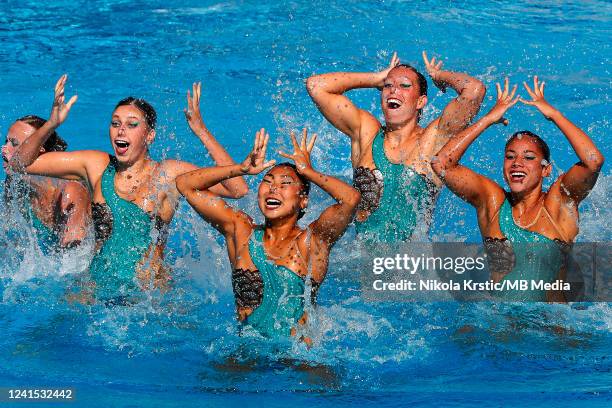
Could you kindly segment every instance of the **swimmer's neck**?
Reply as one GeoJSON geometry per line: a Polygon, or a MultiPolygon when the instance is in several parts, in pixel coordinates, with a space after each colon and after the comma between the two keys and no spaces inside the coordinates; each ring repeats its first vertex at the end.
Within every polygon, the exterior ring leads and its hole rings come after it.
{"type": "Polygon", "coordinates": [[[516,207],[519,211],[523,212],[540,204],[543,195],[546,194],[542,191],[541,184],[535,188],[533,190],[519,193],[510,192],[512,207],[516,207]]]}
{"type": "Polygon", "coordinates": [[[418,126],[416,118],[414,118],[404,124],[385,125],[385,138],[389,139],[393,145],[394,144],[400,145],[405,141],[409,139],[413,138],[422,132],[422,128],[418,126]]]}
{"type": "Polygon", "coordinates": [[[273,243],[282,241],[292,236],[295,230],[300,228],[297,225],[297,216],[292,216],[287,218],[271,220],[266,219],[264,230],[264,240],[268,241],[273,243]]]}
{"type": "Polygon", "coordinates": [[[143,156],[132,163],[123,163],[117,162],[117,173],[136,174],[141,173],[145,171],[149,165],[152,160],[150,158],[148,154],[144,154],[143,156]]]}

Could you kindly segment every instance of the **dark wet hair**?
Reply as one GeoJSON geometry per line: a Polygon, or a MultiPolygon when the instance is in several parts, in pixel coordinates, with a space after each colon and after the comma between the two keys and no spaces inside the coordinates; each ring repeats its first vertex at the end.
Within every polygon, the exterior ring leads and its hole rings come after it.
{"type": "MultiPolygon", "coordinates": [[[[60,137],[55,130],[54,130],[43,145],[45,152],[60,151],[65,151],[67,148],[67,142],[60,137]]],[[[16,120],[16,122],[23,122],[31,126],[36,129],[40,129],[46,122],[46,120],[38,116],[34,115],[27,115],[16,120]]]]}
{"type": "Polygon", "coordinates": [[[145,121],[150,129],[155,129],[156,126],[157,116],[156,112],[152,105],[143,99],[139,98],[135,98],[130,96],[119,101],[115,108],[116,109],[121,106],[134,106],[138,108],[144,115],[145,121]]]}
{"type": "Polygon", "coordinates": [[[523,135],[527,136],[533,140],[542,152],[547,163],[550,163],[550,150],[547,144],[542,138],[535,134],[531,132],[526,130],[522,130],[514,133],[508,140],[505,146],[505,151],[511,142],[519,137],[523,135]]]}
{"type": "MultiPolygon", "coordinates": [[[[428,88],[427,80],[425,76],[414,67],[408,64],[399,64],[392,69],[401,68],[405,68],[410,70],[417,75],[417,81],[419,88],[419,92],[420,96],[427,96],[428,88]]],[[[422,109],[419,109],[417,115],[417,119],[420,119],[422,113],[422,109]]]]}
{"type": "MultiPolygon", "coordinates": [[[[295,173],[300,181],[302,185],[302,189],[299,193],[304,197],[308,197],[310,192],[311,186],[311,182],[305,177],[298,172],[295,164],[288,162],[281,162],[283,163],[276,164],[270,171],[275,168],[283,166],[286,167],[290,167],[295,173]]],[[[300,209],[298,216],[298,220],[302,218],[305,214],[305,209],[300,209]]]]}

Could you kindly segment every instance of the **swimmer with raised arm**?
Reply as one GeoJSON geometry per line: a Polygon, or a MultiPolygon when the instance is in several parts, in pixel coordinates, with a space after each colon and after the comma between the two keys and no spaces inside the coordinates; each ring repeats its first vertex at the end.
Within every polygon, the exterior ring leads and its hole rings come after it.
{"type": "MultiPolygon", "coordinates": [[[[430,160],[452,135],[465,128],[478,111],[486,90],[481,82],[465,74],[442,70],[442,62],[430,59],[422,52],[427,71],[436,86],[445,91],[446,87],[452,87],[459,95],[445,107],[441,115],[423,128],[418,124],[427,100],[427,79],[411,65],[401,64],[395,53],[388,68],[380,72],[368,73],[339,72],[313,76],[307,79],[307,90],[320,111],[332,125],[351,138],[351,159],[354,172],[354,185],[361,193],[362,198],[358,208],[356,219],[357,232],[368,240],[376,242],[412,241],[418,226],[426,234],[428,230],[435,203],[442,183],[431,169],[430,160]],[[381,90],[381,103],[385,121],[384,125],[370,112],[357,108],[344,93],[357,88],[376,88],[381,90]]],[[[427,237],[417,236],[421,240],[427,237]]]]}
{"type": "MultiPolygon", "coordinates": [[[[566,252],[578,233],[579,203],[584,200],[594,186],[605,159],[588,135],[567,119],[544,98],[544,85],[535,75],[532,88],[523,83],[531,99],[527,100],[516,97],[516,84],[511,91],[506,78],[503,90],[497,83],[497,102],[491,110],[473,125],[455,136],[441,149],[433,163],[433,168],[450,190],[476,208],[479,226],[486,246],[494,251],[502,261],[492,268],[492,279],[498,282],[504,279],[544,280],[550,282],[563,277],[566,252]],[[506,143],[503,167],[503,176],[509,188],[509,192],[495,182],[458,163],[469,147],[488,127],[498,123],[507,123],[503,115],[519,101],[536,108],[558,127],[574,149],[580,161],[559,177],[546,192],[542,190],[543,181],[552,171],[549,148],[540,137],[528,131],[519,131],[513,134],[506,143]],[[530,246],[523,244],[536,243],[530,246]]],[[[558,292],[538,290],[503,292],[505,300],[563,301],[558,292]]]]}
{"type": "MultiPolygon", "coordinates": [[[[16,120],[9,129],[2,150],[3,165],[7,175],[5,182],[5,196],[7,203],[22,199],[26,201],[19,201],[18,207],[32,224],[41,250],[46,256],[60,248],[69,248],[78,246],[87,236],[90,214],[90,199],[89,192],[81,183],[74,181],[60,181],[45,177],[27,176],[15,177],[9,163],[15,152],[25,140],[44,125],[46,120],[34,115],[28,115],[16,120]]],[[[67,143],[54,131],[40,148],[38,154],[41,155],[50,152],[67,150],[67,143]]]]}
{"type": "Polygon", "coordinates": [[[305,128],[299,145],[292,132],[294,154],[280,154],[296,163],[282,163],[274,166],[274,161],[264,161],[269,137],[262,128],[256,135],[253,150],[242,164],[201,169],[181,176],[177,178],[177,187],[196,211],[225,237],[229,259],[233,270],[232,281],[239,321],[267,337],[279,337],[295,335],[298,324],[305,324],[307,316],[304,310],[306,281],[310,279],[313,299],[326,274],[331,248],[344,232],[354,215],[360,196],[358,191],[342,181],[312,169],[310,154],[317,136],[308,141],[305,128]],[[259,185],[257,201],[265,220],[264,225],[258,225],[245,213],[229,205],[210,188],[225,180],[244,175],[256,175],[271,167],[259,185]],[[308,203],[308,196],[311,182],[315,184],[333,197],[337,203],[324,210],[316,220],[303,229],[296,223],[303,215],[308,203]]]}
{"type": "MultiPolygon", "coordinates": [[[[118,103],[112,115],[109,130],[114,155],[94,150],[67,152],[51,152],[38,156],[38,152],[55,129],[61,125],[76,100],[75,95],[65,104],[64,88],[67,79],[64,74],[56,84],[54,102],[50,117],[44,125],[23,142],[10,161],[11,168],[29,173],[82,181],[88,184],[93,192],[92,212],[98,249],[90,267],[95,296],[109,303],[128,303],[140,292],[135,289],[166,288],[169,278],[163,264],[163,253],[168,225],[173,217],[179,196],[174,182],[177,176],[199,168],[193,164],[176,160],[154,161],[149,155],[149,146],[155,139],[156,113],[152,106],[142,99],[126,98],[118,103]]],[[[193,84],[193,97],[187,92],[188,106],[186,114],[190,127],[209,151],[216,164],[223,165],[234,164],[233,160],[202,123],[199,108],[200,84],[193,84]]],[[[215,184],[211,189],[221,196],[242,197],[249,189],[241,177],[215,184]]]]}

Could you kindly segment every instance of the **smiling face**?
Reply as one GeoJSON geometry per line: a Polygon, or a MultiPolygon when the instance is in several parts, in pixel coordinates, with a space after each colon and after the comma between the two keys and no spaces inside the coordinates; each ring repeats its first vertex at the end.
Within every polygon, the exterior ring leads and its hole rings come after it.
{"type": "MultiPolygon", "coordinates": [[[[2,147],[3,168],[8,171],[8,163],[20,145],[30,136],[36,131],[36,128],[22,121],[16,121],[9,129],[6,138],[5,143],[2,147]]],[[[41,147],[41,152],[44,151],[41,147]]]]}
{"type": "Polygon", "coordinates": [[[551,172],[551,166],[545,159],[543,151],[534,139],[526,135],[520,135],[509,142],[506,148],[503,168],[504,174],[504,178],[513,193],[524,193],[532,191],[537,188],[541,189],[543,178],[549,176],[551,172]]]}
{"type": "Polygon", "coordinates": [[[304,187],[295,170],[290,167],[281,165],[273,168],[265,175],[258,189],[258,203],[259,207],[266,219],[271,220],[292,217],[298,217],[301,210],[305,209],[308,203],[308,197],[303,193],[304,187]]]}
{"type": "Polygon", "coordinates": [[[420,95],[421,91],[419,88],[418,75],[411,69],[399,66],[391,70],[384,82],[383,89],[381,93],[381,103],[383,112],[385,117],[385,121],[388,126],[402,126],[414,119],[418,119],[419,110],[423,108],[427,102],[427,95],[420,95]]]}
{"type": "Polygon", "coordinates": [[[153,142],[155,135],[155,130],[150,128],[146,123],[144,113],[137,107],[133,105],[123,105],[117,107],[113,113],[109,130],[111,143],[118,161],[124,164],[132,164],[140,159],[148,153],[148,145],[153,142]]]}

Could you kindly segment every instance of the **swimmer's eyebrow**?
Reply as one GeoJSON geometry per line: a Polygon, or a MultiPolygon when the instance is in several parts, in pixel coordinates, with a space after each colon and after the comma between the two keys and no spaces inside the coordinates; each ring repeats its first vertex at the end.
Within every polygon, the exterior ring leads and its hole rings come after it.
{"type": "MultiPolygon", "coordinates": [[[[537,154],[537,152],[530,150],[524,150],[523,153],[530,153],[537,154]]],[[[506,149],[506,153],[512,152],[513,153],[517,153],[516,151],[512,149],[508,149],[507,151],[506,149]]]]}
{"type": "MultiPolygon", "coordinates": [[[[126,117],[129,119],[131,118],[139,120],[144,120],[140,117],[136,116],[132,114],[131,114],[126,117]]],[[[112,118],[122,119],[121,118],[119,115],[115,114],[113,114],[112,118]]]]}
{"type": "MultiPolygon", "coordinates": [[[[412,79],[408,78],[410,77],[405,76],[403,76],[398,77],[398,79],[403,80],[410,82],[412,82],[412,79]]],[[[388,80],[388,78],[386,78],[385,81],[386,83],[388,80]]]]}

